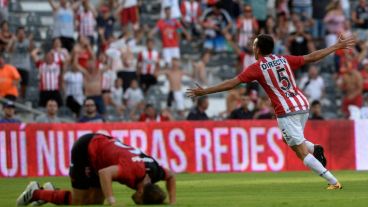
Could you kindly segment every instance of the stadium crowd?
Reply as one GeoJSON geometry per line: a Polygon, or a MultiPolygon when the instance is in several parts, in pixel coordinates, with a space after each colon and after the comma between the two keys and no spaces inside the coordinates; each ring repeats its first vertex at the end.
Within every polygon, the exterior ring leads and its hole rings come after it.
{"type": "MultiPolygon", "coordinates": [[[[184,90],[182,81],[185,77],[200,85],[210,85],[207,66],[215,54],[232,53],[238,58],[236,68],[229,68],[237,73],[256,61],[252,53],[252,41],[257,34],[264,33],[272,35],[276,42],[274,53],[279,54],[304,55],[317,49],[334,44],[337,40],[339,34],[356,35],[359,42],[353,50],[342,50],[327,59],[327,63],[306,66],[295,73],[298,85],[311,102],[311,119],[324,119],[322,109],[337,101],[326,98],[326,80],[321,73],[327,73],[341,95],[341,102],[337,102],[340,109],[340,118],[368,118],[368,5],[367,1],[329,0],[161,0],[161,11],[160,18],[153,27],[140,20],[141,0],[102,0],[97,4],[93,4],[88,0],[49,0],[53,13],[53,31],[51,48],[39,48],[35,46],[32,33],[27,33],[27,27],[19,26],[14,33],[9,29],[7,6],[7,1],[0,0],[0,96],[8,99],[3,106],[3,118],[0,122],[20,122],[15,116],[15,102],[24,103],[27,99],[27,88],[30,78],[30,71],[37,68],[39,76],[39,107],[45,108],[45,114],[36,118],[34,122],[59,122],[63,120],[58,117],[58,108],[66,107],[73,112],[73,119],[78,122],[102,122],[111,120],[106,118],[110,113],[115,117],[114,121],[142,121],[203,120],[212,119],[205,113],[210,103],[207,97],[199,98],[191,109],[186,108],[184,90]],[[165,77],[169,82],[166,106],[150,102],[147,97],[159,90],[158,81],[159,77],[165,77]],[[191,62],[190,69],[184,67],[181,57],[182,45],[193,45],[202,49],[199,59],[191,62]]],[[[272,119],[274,114],[271,104],[255,82],[232,90],[226,96],[226,111],[218,111],[220,119],[272,119]]]]}

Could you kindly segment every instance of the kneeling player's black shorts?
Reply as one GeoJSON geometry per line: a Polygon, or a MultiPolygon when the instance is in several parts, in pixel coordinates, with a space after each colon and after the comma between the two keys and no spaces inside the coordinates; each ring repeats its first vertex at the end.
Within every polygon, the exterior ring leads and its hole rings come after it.
{"type": "Polygon", "coordinates": [[[86,134],[78,139],[74,144],[72,148],[71,157],[71,164],[69,174],[71,180],[71,184],[73,188],[82,190],[90,188],[100,188],[101,186],[99,180],[98,174],[92,170],[89,160],[88,150],[88,146],[90,142],[93,138],[95,134],[86,134]]]}

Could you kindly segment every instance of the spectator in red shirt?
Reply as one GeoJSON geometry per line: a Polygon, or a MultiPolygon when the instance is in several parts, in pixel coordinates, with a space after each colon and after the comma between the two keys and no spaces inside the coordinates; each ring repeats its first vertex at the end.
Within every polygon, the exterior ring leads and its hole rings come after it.
{"type": "Polygon", "coordinates": [[[79,70],[86,71],[88,67],[88,61],[92,59],[93,59],[94,53],[89,41],[87,37],[81,36],[80,36],[77,44],[74,46],[72,54],[72,61],[73,67],[75,67],[79,69],[79,70]]]}
{"type": "Polygon", "coordinates": [[[363,98],[362,94],[363,88],[363,80],[360,73],[358,71],[353,65],[351,61],[348,61],[340,68],[341,74],[340,78],[338,80],[338,85],[341,89],[344,94],[344,96],[342,102],[342,109],[343,115],[348,118],[350,114],[348,109],[349,105],[354,105],[358,107],[362,107],[363,103],[363,98]]]}
{"type": "Polygon", "coordinates": [[[170,117],[162,114],[158,114],[156,110],[152,104],[147,104],[144,111],[141,115],[139,119],[139,121],[144,122],[156,121],[158,122],[165,121],[169,121],[170,119],[170,117]]]}
{"type": "Polygon", "coordinates": [[[39,106],[45,107],[47,102],[51,99],[55,100],[58,104],[58,106],[62,106],[62,99],[60,91],[61,76],[62,72],[60,65],[55,62],[54,59],[53,53],[50,51],[46,53],[43,61],[39,57],[40,49],[37,48],[32,51],[31,56],[37,67],[39,71],[40,85],[39,83],[40,91],[39,106]]]}
{"type": "Polygon", "coordinates": [[[165,11],[165,19],[160,19],[157,23],[155,28],[150,32],[150,36],[151,36],[159,31],[161,34],[162,43],[163,47],[163,59],[165,60],[166,66],[171,65],[172,58],[180,58],[179,37],[177,30],[181,28],[183,32],[188,40],[190,40],[190,34],[186,31],[178,20],[171,18],[171,11],[170,7],[166,7],[164,11],[165,11]]]}
{"type": "Polygon", "coordinates": [[[145,93],[149,89],[151,85],[155,85],[157,82],[157,78],[158,72],[160,68],[160,56],[158,51],[154,49],[154,40],[149,38],[146,43],[146,47],[143,51],[138,54],[137,71],[137,75],[139,76],[140,84],[145,93]]]}
{"type": "Polygon", "coordinates": [[[203,3],[208,7],[215,5],[219,0],[202,0],[203,3]]]}
{"type": "Polygon", "coordinates": [[[368,93],[368,59],[364,59],[362,62],[363,66],[363,69],[361,71],[361,75],[363,79],[363,91],[364,93],[368,93]]]}

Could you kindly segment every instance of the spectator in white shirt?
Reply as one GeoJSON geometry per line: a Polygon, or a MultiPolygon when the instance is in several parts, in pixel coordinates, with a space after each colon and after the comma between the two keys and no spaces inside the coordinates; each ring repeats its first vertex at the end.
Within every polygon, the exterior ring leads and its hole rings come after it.
{"type": "Polygon", "coordinates": [[[132,51],[136,46],[134,37],[132,39],[130,32],[127,31],[117,40],[111,43],[109,47],[106,51],[106,53],[111,63],[112,70],[117,72],[117,76],[123,80],[123,89],[126,90],[130,85],[130,81],[137,78],[136,73],[136,60],[132,51]]]}
{"type": "Polygon", "coordinates": [[[112,88],[111,89],[111,96],[112,104],[115,108],[118,113],[120,114],[124,111],[123,98],[123,90],[122,86],[123,84],[123,80],[120,78],[116,78],[114,82],[114,84],[112,88]]]}
{"type": "Polygon", "coordinates": [[[161,0],[161,18],[165,18],[165,14],[164,10],[166,7],[170,7],[171,9],[171,17],[175,19],[179,19],[181,16],[181,12],[180,7],[179,0],[161,0]]]}
{"type": "Polygon", "coordinates": [[[133,109],[137,105],[144,100],[143,94],[142,90],[138,87],[138,83],[137,80],[132,80],[130,86],[126,91],[124,94],[124,98],[126,105],[129,110],[133,109]]]}
{"type": "Polygon", "coordinates": [[[361,119],[367,119],[368,121],[368,95],[365,95],[364,100],[363,107],[361,109],[361,119]]]}
{"type": "Polygon", "coordinates": [[[74,14],[72,6],[70,6],[67,0],[60,0],[60,4],[59,5],[54,2],[54,0],[48,0],[53,11],[54,18],[53,31],[53,38],[60,38],[61,41],[64,48],[65,47],[69,52],[72,50],[74,43],[74,14]]]}
{"type": "Polygon", "coordinates": [[[71,67],[71,70],[67,71],[64,75],[63,77],[64,85],[63,83],[64,88],[64,92],[66,97],[66,106],[72,111],[76,114],[76,117],[79,117],[83,102],[85,98],[83,90],[84,82],[83,72],[79,71],[76,67],[71,67]]]}
{"type": "Polygon", "coordinates": [[[316,100],[321,100],[322,96],[323,98],[324,88],[325,84],[323,79],[319,74],[317,66],[313,65],[309,67],[308,75],[304,77],[300,80],[299,88],[302,89],[305,94],[308,98],[309,102],[312,102],[316,100]]]}

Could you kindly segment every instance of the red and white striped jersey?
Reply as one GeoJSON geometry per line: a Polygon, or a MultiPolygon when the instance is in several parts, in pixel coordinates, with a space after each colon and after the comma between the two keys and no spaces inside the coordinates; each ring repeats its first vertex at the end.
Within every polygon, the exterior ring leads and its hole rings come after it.
{"type": "Polygon", "coordinates": [[[0,0],[0,8],[7,8],[8,7],[9,1],[7,0],[0,0]]]}
{"type": "Polygon", "coordinates": [[[196,1],[192,2],[192,3],[189,1],[183,1],[181,4],[181,9],[182,15],[184,22],[190,23],[194,23],[197,22],[201,15],[201,11],[199,3],[196,1]]]}
{"type": "Polygon", "coordinates": [[[54,58],[54,61],[62,67],[63,66],[63,62],[66,60],[68,53],[68,51],[64,48],[63,48],[59,51],[53,49],[51,50],[53,54],[54,58]]]}
{"type": "Polygon", "coordinates": [[[38,61],[36,64],[37,67],[39,71],[40,83],[40,90],[43,91],[59,90],[59,81],[61,73],[60,65],[54,62],[52,64],[48,64],[42,61],[38,61]]]}
{"type": "Polygon", "coordinates": [[[254,18],[249,19],[243,18],[239,18],[237,21],[237,28],[239,32],[238,41],[238,45],[241,47],[247,47],[249,41],[253,36],[258,29],[259,27],[257,20],[254,18]]]}
{"type": "Polygon", "coordinates": [[[295,78],[292,72],[305,64],[303,56],[290,56],[268,55],[269,56],[262,57],[255,63],[244,69],[242,73],[238,75],[238,79],[242,82],[250,82],[256,80],[264,89],[270,98],[276,113],[278,117],[289,114],[298,113],[309,110],[309,104],[307,99],[296,85],[295,78]]]}
{"type": "Polygon", "coordinates": [[[154,73],[156,69],[157,63],[159,63],[160,59],[160,56],[158,51],[154,50],[149,51],[147,49],[138,54],[138,64],[140,64],[142,65],[142,69],[141,74],[154,74],[154,73]]]}
{"type": "Polygon", "coordinates": [[[93,36],[94,34],[94,30],[96,23],[96,21],[92,11],[88,11],[86,12],[82,10],[80,10],[78,15],[79,25],[79,35],[86,36],[93,36]]]}

